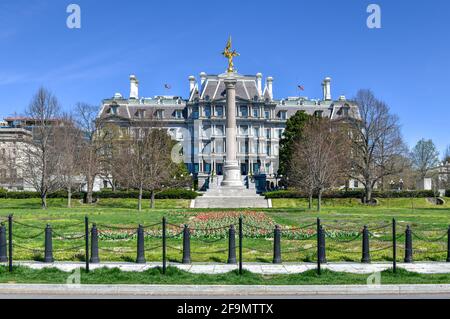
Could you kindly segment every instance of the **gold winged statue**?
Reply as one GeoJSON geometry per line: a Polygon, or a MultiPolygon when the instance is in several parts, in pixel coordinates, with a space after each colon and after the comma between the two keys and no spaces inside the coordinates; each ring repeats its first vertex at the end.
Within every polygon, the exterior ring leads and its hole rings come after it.
{"type": "Polygon", "coordinates": [[[225,48],[223,53],[222,51],[222,55],[228,59],[228,67],[227,72],[230,73],[234,73],[235,71],[233,62],[233,58],[240,55],[240,54],[235,51],[237,50],[233,50],[231,49],[232,45],[232,40],[230,35],[227,44],[225,48]]]}

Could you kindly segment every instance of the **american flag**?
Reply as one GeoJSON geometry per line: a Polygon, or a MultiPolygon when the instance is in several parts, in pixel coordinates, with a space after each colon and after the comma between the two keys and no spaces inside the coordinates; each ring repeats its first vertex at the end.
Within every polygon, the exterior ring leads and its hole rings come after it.
{"type": "Polygon", "coordinates": [[[164,84],[165,89],[171,89],[171,85],[169,84],[164,84]]]}
{"type": "Polygon", "coordinates": [[[298,85],[298,88],[302,91],[304,91],[304,86],[302,85],[298,85]]]}

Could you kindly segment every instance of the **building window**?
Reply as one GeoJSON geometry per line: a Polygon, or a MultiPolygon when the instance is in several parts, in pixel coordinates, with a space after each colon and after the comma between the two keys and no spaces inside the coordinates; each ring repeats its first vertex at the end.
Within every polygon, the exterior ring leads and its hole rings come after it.
{"type": "Polygon", "coordinates": [[[322,118],[323,112],[324,111],[315,111],[314,116],[318,118],[322,118]]]}
{"type": "Polygon", "coordinates": [[[253,127],[253,136],[255,137],[259,137],[260,132],[260,128],[258,127],[253,127]]]}
{"type": "Polygon", "coordinates": [[[194,119],[198,119],[199,117],[199,111],[198,107],[193,107],[192,112],[192,118],[194,119]]]}
{"type": "Polygon", "coordinates": [[[156,118],[161,119],[165,118],[164,117],[164,110],[157,110],[156,113],[156,118]]]}
{"type": "Polygon", "coordinates": [[[266,155],[269,156],[271,155],[271,143],[267,143],[266,146],[266,155]]]}
{"type": "Polygon", "coordinates": [[[211,107],[212,106],[208,105],[204,107],[204,114],[206,118],[210,118],[211,116],[211,107]]]}
{"type": "Polygon", "coordinates": [[[142,118],[141,119],[145,117],[145,110],[141,109],[139,109],[135,114],[138,118],[142,118]]]}
{"type": "Polygon", "coordinates": [[[112,106],[111,109],[111,113],[115,115],[117,115],[117,106],[112,106]]]}
{"type": "Polygon", "coordinates": [[[224,153],[224,147],[223,147],[224,145],[223,140],[216,140],[215,143],[215,153],[219,153],[220,154],[224,153]]]}
{"type": "Polygon", "coordinates": [[[249,117],[248,116],[248,110],[247,106],[240,106],[240,117],[245,118],[249,117]]]}
{"type": "Polygon", "coordinates": [[[247,136],[248,134],[248,126],[246,125],[241,125],[240,128],[240,135],[247,136]]]}
{"type": "Polygon", "coordinates": [[[253,118],[254,117],[256,118],[259,117],[259,109],[255,107],[255,108],[252,109],[253,118]]]}
{"type": "Polygon", "coordinates": [[[223,117],[223,106],[216,106],[215,109],[215,116],[218,117],[223,117]]]}
{"type": "Polygon", "coordinates": [[[249,149],[249,142],[247,141],[242,141],[240,144],[240,152],[243,153],[248,153],[249,149]]]}
{"type": "Polygon", "coordinates": [[[209,155],[211,152],[211,143],[209,142],[206,142],[202,143],[202,154],[207,155],[209,155]]]}
{"type": "Polygon", "coordinates": [[[178,119],[182,119],[183,117],[183,111],[181,110],[176,110],[174,114],[175,118],[178,119]]]}
{"type": "Polygon", "coordinates": [[[271,137],[271,129],[269,128],[265,130],[266,134],[266,139],[270,139],[271,137]]]}
{"type": "Polygon", "coordinates": [[[278,114],[279,119],[284,120],[286,120],[287,116],[287,112],[285,111],[280,111],[278,114]]]}
{"type": "Polygon", "coordinates": [[[264,118],[266,119],[270,119],[270,111],[269,110],[265,110],[264,113],[264,118]]]}
{"type": "Polygon", "coordinates": [[[359,186],[359,182],[358,181],[354,181],[354,188],[358,188],[359,186]]]}
{"type": "Polygon", "coordinates": [[[224,132],[223,125],[216,125],[215,128],[215,135],[218,136],[224,136],[224,132]]]}
{"type": "Polygon", "coordinates": [[[211,126],[209,125],[204,125],[202,128],[202,137],[210,138],[211,136],[211,126]]]}
{"type": "Polygon", "coordinates": [[[252,146],[251,148],[252,150],[252,154],[257,154],[258,152],[258,144],[259,146],[258,142],[252,142],[252,146]]]}
{"type": "Polygon", "coordinates": [[[282,139],[283,131],[283,129],[279,129],[278,131],[277,129],[278,139],[282,139]]]}

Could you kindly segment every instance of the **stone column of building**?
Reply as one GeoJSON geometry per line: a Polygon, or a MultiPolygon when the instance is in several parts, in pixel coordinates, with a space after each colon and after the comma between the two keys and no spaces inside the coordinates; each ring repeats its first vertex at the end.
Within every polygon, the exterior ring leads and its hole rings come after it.
{"type": "Polygon", "coordinates": [[[237,80],[233,76],[229,76],[224,80],[226,87],[226,160],[224,166],[224,177],[222,182],[222,186],[235,187],[244,187],[241,178],[240,170],[237,159],[237,148],[236,127],[237,129],[236,120],[236,86],[237,80]]]}

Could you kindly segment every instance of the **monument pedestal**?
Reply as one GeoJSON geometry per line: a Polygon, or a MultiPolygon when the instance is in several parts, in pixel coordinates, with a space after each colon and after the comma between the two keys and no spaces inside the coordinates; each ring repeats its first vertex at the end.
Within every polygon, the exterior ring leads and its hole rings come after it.
{"type": "Polygon", "coordinates": [[[241,177],[239,166],[237,161],[230,161],[226,160],[224,166],[224,178],[221,185],[224,187],[232,187],[243,188],[244,186],[242,182],[241,177]]]}

